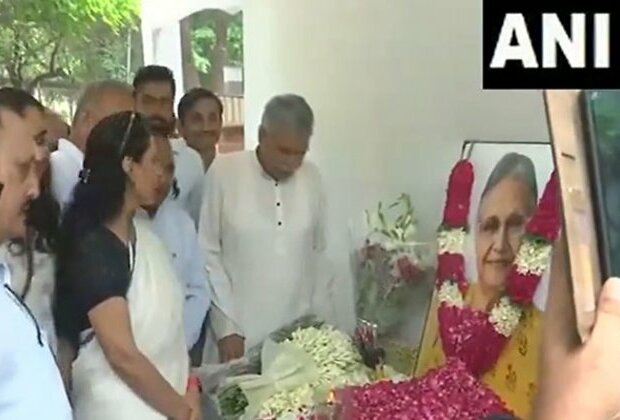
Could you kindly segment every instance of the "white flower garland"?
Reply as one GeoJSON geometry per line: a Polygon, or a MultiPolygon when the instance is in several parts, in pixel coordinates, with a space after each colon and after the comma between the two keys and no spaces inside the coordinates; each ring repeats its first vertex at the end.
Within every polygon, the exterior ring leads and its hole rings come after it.
{"type": "Polygon", "coordinates": [[[439,254],[448,253],[455,254],[462,253],[464,246],[467,234],[465,229],[459,229],[441,230],[438,234],[437,239],[438,243],[439,254]]]}
{"type": "Polygon", "coordinates": [[[510,298],[504,296],[499,301],[491,310],[489,315],[489,319],[497,332],[507,337],[510,337],[519,324],[521,318],[522,312],[521,308],[513,303],[510,298]]]}
{"type": "Polygon", "coordinates": [[[445,281],[440,288],[438,292],[438,297],[439,301],[446,304],[451,306],[455,306],[459,308],[463,307],[464,303],[463,297],[459,289],[457,284],[451,281],[445,281]]]}
{"type": "Polygon", "coordinates": [[[281,391],[270,397],[263,405],[258,417],[262,419],[276,419],[283,420],[292,413],[298,415],[305,410],[324,401],[316,401],[317,394],[325,393],[335,387],[365,383],[369,380],[367,371],[350,337],[330,326],[323,326],[319,328],[312,327],[296,330],[288,341],[298,346],[310,355],[316,364],[319,371],[319,380],[314,383],[306,384],[289,391],[281,391]]]}
{"type": "MultiPolygon", "coordinates": [[[[552,245],[525,238],[518,251],[515,261],[518,273],[540,275],[547,269],[552,250],[552,245]]],[[[522,308],[505,295],[490,311],[489,319],[498,333],[510,337],[518,326],[522,315],[522,308]]],[[[467,234],[463,228],[443,230],[438,233],[438,240],[439,254],[463,254],[464,246],[467,234]]],[[[438,302],[461,308],[464,304],[464,298],[456,283],[448,280],[444,280],[438,292],[438,302]]]]}
{"type": "Polygon", "coordinates": [[[552,246],[549,244],[526,239],[520,247],[516,259],[517,271],[521,274],[526,274],[541,275],[547,268],[552,251],[552,246]]]}

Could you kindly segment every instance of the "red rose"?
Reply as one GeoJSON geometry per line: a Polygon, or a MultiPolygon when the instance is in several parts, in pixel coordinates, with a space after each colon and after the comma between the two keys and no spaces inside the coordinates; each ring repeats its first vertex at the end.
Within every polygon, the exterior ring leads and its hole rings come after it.
{"type": "Polygon", "coordinates": [[[404,419],[426,419],[441,420],[464,419],[480,419],[504,413],[511,414],[500,397],[496,395],[492,389],[476,378],[458,358],[447,358],[446,362],[440,367],[430,370],[421,377],[398,382],[381,381],[365,385],[342,388],[335,391],[337,418],[363,420],[404,419]]]}
{"type": "Polygon", "coordinates": [[[446,357],[458,357],[474,375],[481,376],[494,366],[509,339],[497,332],[490,321],[488,312],[473,309],[467,306],[460,308],[453,306],[442,304],[438,310],[439,331],[443,349],[446,357]]]}
{"type": "Polygon", "coordinates": [[[446,203],[444,209],[443,220],[443,224],[450,227],[463,227],[467,225],[474,177],[473,166],[468,160],[461,160],[455,165],[450,174],[446,196],[446,203]]]}
{"type": "Polygon", "coordinates": [[[536,290],[540,281],[540,276],[532,273],[524,274],[519,273],[514,266],[509,273],[506,284],[506,289],[507,293],[515,303],[525,306],[531,304],[536,290]]]}
{"type": "Polygon", "coordinates": [[[437,279],[437,287],[440,287],[443,282],[447,280],[452,280],[458,283],[461,292],[465,293],[467,289],[467,281],[465,277],[465,263],[464,256],[460,254],[443,253],[438,256],[437,279]]]}
{"type": "Polygon", "coordinates": [[[444,210],[443,225],[453,228],[463,227],[467,225],[466,221],[468,217],[468,208],[464,205],[456,205],[451,207],[446,206],[444,210]]]}
{"type": "Polygon", "coordinates": [[[444,280],[452,278],[460,272],[464,270],[464,256],[461,254],[443,253],[438,256],[438,260],[437,277],[444,280]]]}
{"type": "Polygon", "coordinates": [[[526,226],[526,230],[530,235],[543,238],[551,243],[554,242],[557,237],[560,227],[560,214],[541,214],[540,217],[536,217],[531,219],[526,226]]]}
{"type": "Polygon", "coordinates": [[[557,238],[561,223],[560,219],[561,215],[559,189],[557,176],[555,170],[551,175],[540,200],[536,211],[533,216],[529,221],[526,227],[527,232],[531,235],[538,236],[546,239],[547,241],[552,242],[557,238]]]}
{"type": "Polygon", "coordinates": [[[408,256],[404,255],[397,259],[396,264],[398,271],[399,277],[406,282],[410,282],[416,280],[421,272],[417,266],[413,264],[408,256]]]}

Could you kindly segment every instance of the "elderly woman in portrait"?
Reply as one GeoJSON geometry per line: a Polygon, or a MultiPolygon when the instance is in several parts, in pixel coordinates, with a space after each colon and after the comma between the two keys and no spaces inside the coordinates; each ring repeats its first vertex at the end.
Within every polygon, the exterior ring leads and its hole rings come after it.
{"type": "MultiPolygon", "coordinates": [[[[507,277],[521,243],[527,222],[536,208],[538,195],[535,169],[531,160],[526,156],[515,153],[508,153],[498,162],[488,179],[481,196],[477,213],[471,231],[474,235],[475,261],[477,277],[470,279],[471,286],[466,297],[466,303],[473,309],[488,312],[501,297],[504,291],[507,277]]],[[[541,324],[541,313],[533,305],[525,312],[520,325],[513,335],[493,369],[481,377],[519,417],[528,419],[535,393],[539,336],[541,324]]],[[[445,359],[438,331],[437,311],[438,303],[434,295],[424,331],[415,376],[423,374],[432,368],[442,365],[445,359]]]]}
{"type": "Polygon", "coordinates": [[[183,294],[164,245],[150,229],[147,222],[134,219],[135,210],[155,202],[163,173],[152,134],[143,117],[130,111],[108,116],[95,126],[88,138],[80,183],[74,188],[72,200],[63,217],[59,238],[55,317],[59,340],[72,346],[77,355],[72,367],[72,393],[75,420],[197,420],[200,416],[195,383],[188,379],[189,364],[183,326],[183,294]]]}

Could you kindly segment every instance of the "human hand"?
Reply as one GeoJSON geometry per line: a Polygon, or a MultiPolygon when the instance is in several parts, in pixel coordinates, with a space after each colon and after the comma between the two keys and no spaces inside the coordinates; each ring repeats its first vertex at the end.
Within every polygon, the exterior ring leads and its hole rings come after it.
{"type": "Polygon", "coordinates": [[[191,420],[202,420],[201,401],[201,395],[198,389],[194,388],[189,388],[185,396],[185,399],[191,409],[191,414],[189,418],[191,420]]]}
{"type": "Polygon", "coordinates": [[[218,341],[218,348],[219,352],[220,360],[223,363],[243,357],[244,353],[244,344],[245,338],[237,334],[233,334],[228,336],[224,337],[218,341]]]}
{"type": "Polygon", "coordinates": [[[620,369],[620,279],[612,278],[606,281],[600,296],[595,325],[587,341],[582,344],[577,335],[574,309],[567,264],[567,251],[565,241],[561,238],[555,249],[552,263],[549,296],[545,313],[540,382],[541,387],[538,400],[536,420],[574,419],[605,420],[615,417],[620,411],[620,389],[617,385],[617,376],[620,369]]]}
{"type": "Polygon", "coordinates": [[[193,411],[189,404],[188,403],[185,397],[183,397],[181,401],[183,403],[179,406],[177,414],[169,418],[169,420],[195,420],[195,417],[193,415],[193,411]]]}

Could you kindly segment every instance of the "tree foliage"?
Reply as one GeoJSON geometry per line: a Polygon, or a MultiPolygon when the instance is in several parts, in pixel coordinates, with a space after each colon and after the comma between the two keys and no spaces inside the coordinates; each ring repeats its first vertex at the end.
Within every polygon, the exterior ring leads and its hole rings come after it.
{"type": "MultiPolygon", "coordinates": [[[[60,81],[73,85],[80,85],[92,80],[111,78],[123,80],[131,78],[135,69],[142,64],[141,41],[138,22],[139,18],[140,0],[0,0],[0,79],[12,85],[32,92],[37,86],[60,81]],[[130,69],[127,65],[129,60],[132,64],[130,69]]],[[[204,76],[211,70],[216,42],[215,20],[217,15],[203,10],[191,16],[192,40],[192,52],[196,69],[204,76]]],[[[242,18],[239,14],[227,18],[228,32],[226,42],[228,63],[241,66],[243,59],[242,34],[242,18]]]]}
{"type": "Polygon", "coordinates": [[[136,27],[139,9],[138,0],[0,0],[0,53],[0,72],[15,86],[31,91],[40,83],[55,79],[62,79],[81,82],[85,76],[91,76],[94,62],[99,66],[103,65],[106,59],[106,53],[112,53],[115,57],[114,61],[119,60],[118,53],[119,46],[125,45],[127,31],[136,27]]]}
{"type": "MultiPolygon", "coordinates": [[[[192,36],[192,47],[194,62],[197,69],[200,73],[208,74],[212,66],[214,51],[216,44],[216,30],[215,28],[217,15],[208,10],[194,14],[191,18],[192,36]]],[[[240,13],[228,18],[228,26],[226,46],[229,64],[234,65],[241,66],[243,62],[243,36],[242,15],[240,13]]]]}

